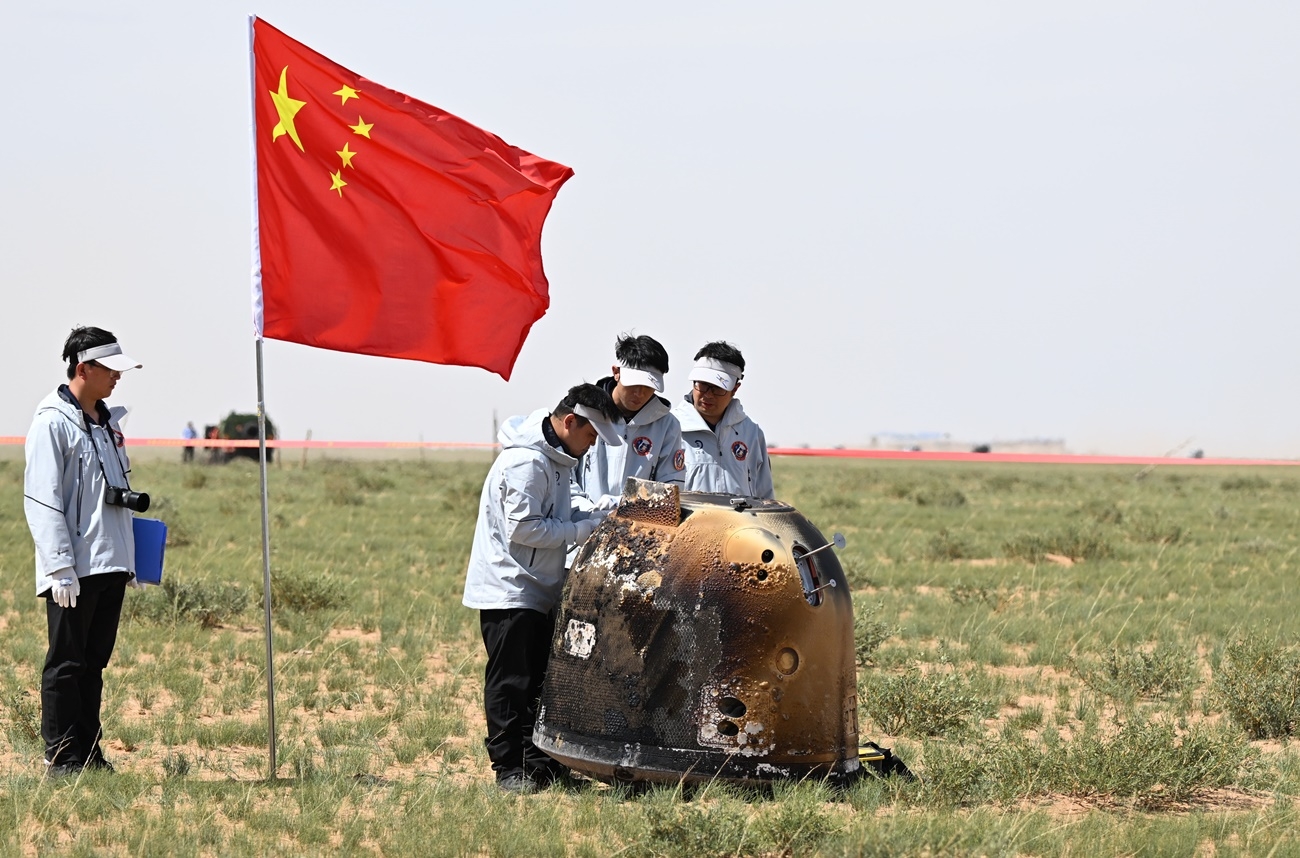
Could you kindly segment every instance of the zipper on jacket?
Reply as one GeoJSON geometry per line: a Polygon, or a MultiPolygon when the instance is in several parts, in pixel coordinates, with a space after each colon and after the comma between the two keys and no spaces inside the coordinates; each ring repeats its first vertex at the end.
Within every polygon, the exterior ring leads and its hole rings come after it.
{"type": "Polygon", "coordinates": [[[84,483],[83,479],[84,467],[84,457],[79,454],[78,459],[77,490],[76,519],[76,529],[78,538],[82,536],[81,530],[82,514],[82,498],[84,490],[84,483]]]}

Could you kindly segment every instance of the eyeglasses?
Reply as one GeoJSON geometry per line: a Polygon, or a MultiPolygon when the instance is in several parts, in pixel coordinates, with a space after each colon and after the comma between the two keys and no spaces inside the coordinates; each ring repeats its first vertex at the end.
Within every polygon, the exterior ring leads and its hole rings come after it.
{"type": "Polygon", "coordinates": [[[725,389],[702,381],[694,381],[693,386],[695,391],[703,395],[715,398],[719,398],[730,395],[731,391],[725,389]]]}
{"type": "Polygon", "coordinates": [[[96,361],[92,360],[86,362],[86,365],[102,369],[110,373],[115,373],[120,374],[120,371],[112,369],[96,361]]]}

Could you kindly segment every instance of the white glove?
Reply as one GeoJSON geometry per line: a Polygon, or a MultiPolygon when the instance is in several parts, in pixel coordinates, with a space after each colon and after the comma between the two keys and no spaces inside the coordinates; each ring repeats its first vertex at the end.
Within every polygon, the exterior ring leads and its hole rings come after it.
{"type": "Polygon", "coordinates": [[[63,608],[75,608],[80,589],[79,579],[74,574],[56,579],[52,587],[51,594],[56,604],[63,608]]]}
{"type": "Polygon", "coordinates": [[[585,519],[575,522],[576,534],[574,545],[575,547],[584,543],[591,534],[600,521],[594,519],[585,519]]]}
{"type": "Polygon", "coordinates": [[[609,511],[615,509],[620,502],[621,497],[616,495],[603,495],[598,501],[596,505],[596,509],[609,511]]]}

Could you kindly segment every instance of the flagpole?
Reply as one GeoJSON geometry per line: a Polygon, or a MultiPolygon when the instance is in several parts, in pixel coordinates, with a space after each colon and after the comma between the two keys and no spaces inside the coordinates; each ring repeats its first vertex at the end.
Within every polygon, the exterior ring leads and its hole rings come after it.
{"type": "Polygon", "coordinates": [[[268,750],[268,781],[275,781],[277,774],[271,576],[269,538],[269,497],[268,490],[263,356],[263,315],[257,177],[255,83],[256,79],[255,58],[255,16],[249,15],[249,24],[250,146],[252,169],[252,290],[256,359],[262,542],[267,694],[268,750]]]}
{"type": "Polygon", "coordinates": [[[263,339],[259,336],[256,340],[257,405],[259,436],[259,458],[261,493],[261,515],[266,657],[269,762],[268,780],[275,781],[277,772],[273,653],[272,598],[269,538],[269,501],[267,471],[266,424],[264,400],[263,339]]]}

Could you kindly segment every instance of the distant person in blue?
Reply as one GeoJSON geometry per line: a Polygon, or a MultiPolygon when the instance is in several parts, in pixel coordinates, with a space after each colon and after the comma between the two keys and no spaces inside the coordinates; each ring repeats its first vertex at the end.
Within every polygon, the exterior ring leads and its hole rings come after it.
{"type": "MultiPolygon", "coordinates": [[[[192,422],[188,422],[182,433],[182,438],[186,441],[194,441],[197,437],[197,432],[192,422]]],[[[188,444],[183,447],[183,463],[193,463],[195,456],[195,448],[193,444],[188,444]]]]}
{"type": "Polygon", "coordinates": [[[77,327],[68,335],[63,352],[68,380],[39,403],[25,443],[24,510],[35,545],[35,593],[46,600],[48,647],[41,680],[42,731],[48,777],[74,774],[86,768],[112,771],[100,748],[103,672],[114,648],[125,588],[134,582],[134,539],[131,503],[118,490],[129,490],[130,465],[119,423],[126,409],[105,406],[123,373],[142,365],[124,354],[113,333],[94,327],[77,327]]]}

